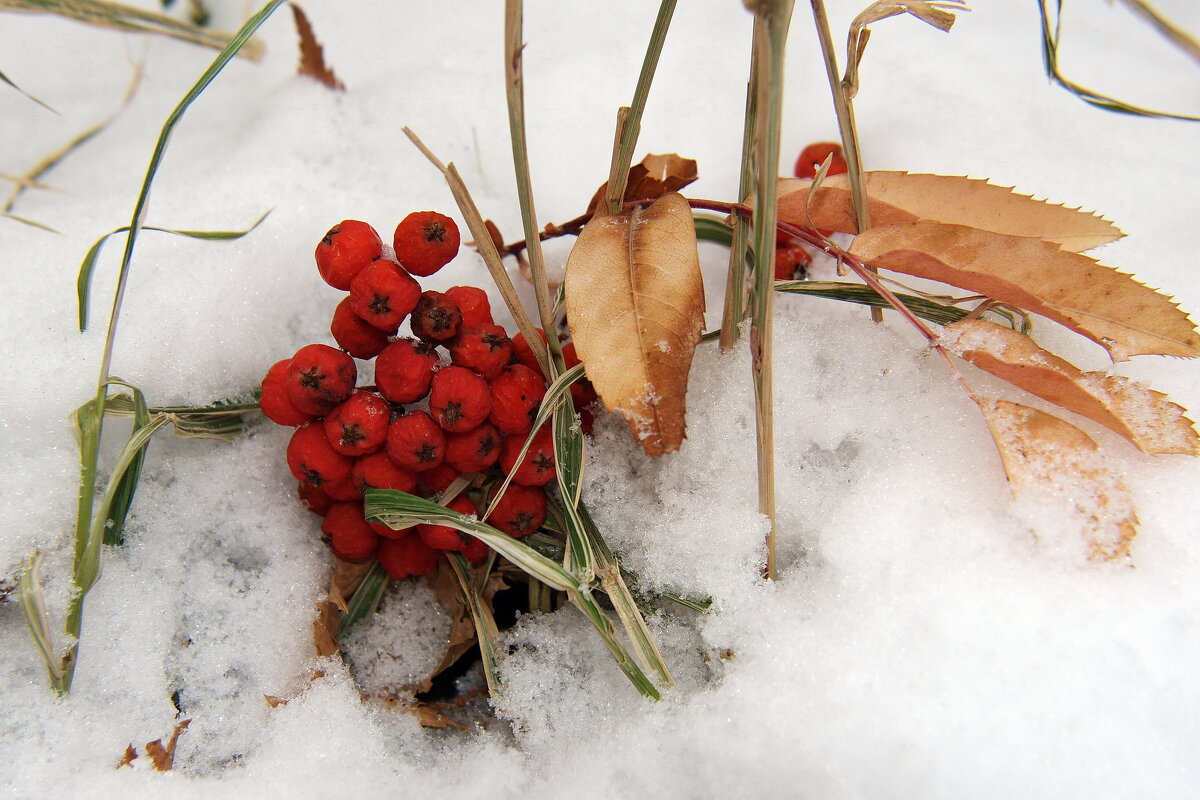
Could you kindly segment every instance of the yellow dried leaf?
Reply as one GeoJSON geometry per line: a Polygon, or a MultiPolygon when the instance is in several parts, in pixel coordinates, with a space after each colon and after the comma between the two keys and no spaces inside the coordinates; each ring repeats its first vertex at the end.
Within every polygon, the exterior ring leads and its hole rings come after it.
{"type": "Polygon", "coordinates": [[[1162,394],[1124,377],[1081,371],[1073,365],[1038,346],[1032,339],[1005,326],[982,320],[968,319],[946,326],[939,341],[943,347],[983,369],[1050,402],[1095,421],[1127,439],[1144,452],[1156,454],[1200,454],[1200,438],[1183,409],[1162,394]]]}
{"type": "Polygon", "coordinates": [[[1094,441],[1079,429],[1060,419],[1032,408],[1005,401],[977,399],[997,447],[1014,494],[1036,492],[1052,495],[1059,503],[1066,503],[1081,521],[1090,557],[1100,560],[1109,560],[1128,555],[1130,545],[1137,532],[1138,520],[1129,491],[1123,482],[1109,471],[1094,441]]]}
{"type": "MultiPolygon", "coordinates": [[[[901,222],[924,220],[967,226],[1014,236],[1033,237],[1056,243],[1073,252],[1082,252],[1125,236],[1113,223],[1095,214],[1033,198],[983,180],[964,177],[889,171],[872,171],[865,174],[872,225],[888,225],[901,222]]],[[[820,229],[856,234],[857,226],[847,175],[828,176],[813,194],[811,208],[813,223],[820,229]]],[[[805,206],[812,180],[806,179],[782,178],[778,187],[779,218],[783,221],[808,227],[805,206]]]]}
{"type": "Polygon", "coordinates": [[[1200,356],[1200,337],[1187,315],[1170,298],[1085,255],[1063,250],[1051,243],[1031,238],[1011,236],[959,225],[920,221],[877,226],[856,237],[849,251],[872,266],[954,285],[1045,316],[1102,345],[1116,362],[1142,353],[1190,357],[1200,356]]]}
{"type": "Polygon", "coordinates": [[[678,449],[685,435],[685,397],[690,363],[703,326],[704,296],[692,213],[684,197],[671,192],[648,206],[617,216],[596,215],[584,228],[569,257],[565,274],[566,310],[577,352],[596,390],[608,409],[620,411],[647,455],[656,456],[678,449]]]}

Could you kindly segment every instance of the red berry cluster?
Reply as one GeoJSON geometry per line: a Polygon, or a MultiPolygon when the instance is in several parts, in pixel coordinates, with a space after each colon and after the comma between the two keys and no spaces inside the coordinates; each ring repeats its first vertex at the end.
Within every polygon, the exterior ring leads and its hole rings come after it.
{"type": "MultiPolygon", "coordinates": [[[[410,213],[395,229],[392,259],[373,227],[349,219],[333,227],[316,247],[316,265],[325,282],[350,293],[334,310],[330,331],[341,349],[314,343],[272,366],[262,382],[261,409],[275,423],[298,427],[287,447],[287,464],[299,483],[300,501],[324,519],[322,527],[336,556],[356,562],[376,557],[394,579],[424,574],[434,570],[439,551],[458,551],[475,563],[486,557],[486,545],[447,526],[425,524],[401,532],[365,520],[362,499],[367,488],[395,489],[431,498],[446,490],[459,475],[483,473],[479,491],[454,497],[447,507],[466,515],[477,515],[506,474],[516,468],[513,480],[487,521],[516,539],[535,531],[546,519],[547,498],[543,487],[555,478],[554,446],[549,426],[540,428],[520,465],[516,463],[546,389],[546,379],[520,334],[513,340],[493,320],[486,292],[474,286],[457,286],[443,292],[423,291],[414,276],[431,276],[456,256],[461,241],[455,221],[433,211],[410,213]],[[374,359],[375,386],[358,387],[356,359],[374,359]],[[399,326],[407,320],[413,337],[399,336],[399,326]]],[[[595,393],[582,381],[572,388],[580,408],[595,400],[595,393]]]]}
{"type": "MultiPolygon", "coordinates": [[[[800,241],[782,232],[777,232],[776,239],[775,280],[801,280],[807,277],[807,269],[812,260],[812,256],[800,241]]],[[[826,176],[845,174],[848,170],[840,145],[832,142],[812,143],[804,148],[795,163],[794,174],[797,178],[813,179],[827,157],[833,156],[826,176]]],[[[830,231],[821,231],[827,237],[830,231]]]]}

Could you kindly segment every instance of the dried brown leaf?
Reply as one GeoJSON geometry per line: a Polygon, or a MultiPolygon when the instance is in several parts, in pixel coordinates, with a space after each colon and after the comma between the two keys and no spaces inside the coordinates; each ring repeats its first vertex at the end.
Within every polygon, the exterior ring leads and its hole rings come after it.
{"type": "Polygon", "coordinates": [[[415,715],[422,727],[442,729],[449,727],[453,727],[460,730],[468,730],[467,726],[445,714],[443,709],[458,707],[456,703],[434,703],[416,702],[400,697],[388,697],[368,696],[368,700],[382,705],[393,711],[398,711],[415,715]]]}
{"type": "Polygon", "coordinates": [[[305,13],[297,3],[290,2],[299,38],[300,61],[297,74],[312,78],[328,88],[336,90],[344,90],[344,86],[325,61],[323,48],[316,38],[313,28],[305,13]]]}
{"type": "MultiPolygon", "coordinates": [[[[865,174],[872,225],[886,225],[909,221],[926,220],[967,226],[1014,236],[1034,237],[1055,243],[1072,252],[1082,252],[1125,236],[1113,223],[1095,214],[1033,198],[983,180],[964,177],[889,171],[873,171],[865,174]]],[[[810,210],[817,228],[855,234],[857,226],[847,174],[827,177],[813,194],[810,210]]],[[[808,227],[805,206],[812,180],[806,179],[782,178],[778,190],[779,217],[782,221],[808,227]]]]}
{"type": "Polygon", "coordinates": [[[176,724],[166,746],[163,745],[161,739],[146,743],[144,750],[146,754],[151,760],[155,769],[159,771],[168,771],[172,769],[179,736],[190,726],[191,719],[185,719],[176,724]]]}
{"type": "MultiPolygon", "coordinates": [[[[420,692],[428,691],[434,678],[457,661],[461,656],[477,643],[477,631],[469,609],[463,599],[459,584],[449,563],[444,559],[440,559],[436,571],[429,579],[436,596],[452,623],[447,642],[447,646],[442,658],[422,684],[416,690],[420,692]]],[[[504,576],[496,570],[489,574],[480,594],[481,600],[490,610],[495,593],[509,586],[504,576]]]]}
{"type": "Polygon", "coordinates": [[[1012,402],[977,399],[998,449],[1013,492],[1018,495],[1030,492],[1048,494],[1061,503],[1067,503],[1081,521],[1090,557],[1099,560],[1109,560],[1128,555],[1130,545],[1137,532],[1137,516],[1128,487],[1109,470],[1095,442],[1081,430],[1059,418],[1012,402]]]}
{"type": "Polygon", "coordinates": [[[138,756],[137,750],[131,744],[127,746],[126,750],[121,759],[116,766],[117,769],[127,766],[130,766],[132,763],[138,756]]]}
{"type": "Polygon", "coordinates": [[[678,449],[685,435],[685,398],[690,364],[703,324],[704,298],[693,219],[686,199],[671,192],[647,207],[635,207],[630,213],[612,216],[599,214],[584,227],[567,261],[565,277],[566,310],[576,349],[594,386],[608,409],[620,411],[647,455],[656,456],[678,449]]]}
{"type": "Polygon", "coordinates": [[[348,612],[347,598],[352,597],[374,565],[374,561],[356,562],[351,562],[333,556],[334,566],[328,598],[342,614],[348,612]]]}
{"type": "Polygon", "coordinates": [[[315,604],[317,614],[313,622],[313,643],[319,657],[325,657],[340,652],[340,646],[334,638],[339,624],[340,613],[336,604],[328,600],[315,604]]]}
{"type": "MultiPolygon", "coordinates": [[[[627,202],[656,199],[670,192],[676,192],[698,179],[697,161],[673,154],[647,154],[640,163],[630,168],[623,200],[627,202]]],[[[592,214],[604,201],[608,185],[606,181],[597,191],[589,203],[586,214],[592,214]]]]}
{"type": "Polygon", "coordinates": [[[1188,316],[1170,298],[1085,255],[1064,250],[1051,243],[1031,238],[1005,235],[964,226],[922,221],[880,225],[856,237],[849,251],[873,266],[954,285],[1045,316],[1102,345],[1117,362],[1142,353],[1190,357],[1200,356],[1200,337],[1188,316]]]}
{"type": "Polygon", "coordinates": [[[1072,412],[1088,417],[1127,439],[1144,452],[1158,454],[1200,454],[1200,437],[1180,406],[1172,402],[1164,395],[1127,378],[1096,372],[1083,372],[1070,363],[1039,347],[1032,339],[1005,326],[979,319],[966,319],[945,327],[939,342],[951,352],[1019,387],[1072,412]]]}

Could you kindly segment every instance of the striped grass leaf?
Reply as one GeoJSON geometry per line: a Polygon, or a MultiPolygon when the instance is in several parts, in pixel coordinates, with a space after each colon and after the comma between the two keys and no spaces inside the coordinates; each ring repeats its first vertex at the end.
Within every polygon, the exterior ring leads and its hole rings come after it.
{"type": "Polygon", "coordinates": [[[365,515],[368,521],[381,523],[394,528],[412,523],[431,523],[449,526],[479,539],[528,574],[557,589],[568,591],[583,588],[576,577],[532,548],[491,526],[425,499],[396,490],[370,489],[365,494],[365,515]]]}
{"type": "MultiPolygon", "coordinates": [[[[183,438],[214,439],[229,441],[239,438],[246,430],[247,418],[260,411],[258,400],[222,400],[203,406],[149,406],[150,414],[163,414],[168,415],[177,435],[183,438]]],[[[134,415],[134,400],[129,394],[119,394],[108,397],[105,415],[117,417],[129,417],[134,415]]]]}
{"type": "Polygon", "coordinates": [[[661,695],[653,683],[645,674],[621,642],[618,634],[612,623],[597,603],[588,589],[568,591],[568,596],[571,602],[581,610],[596,630],[618,666],[634,686],[643,696],[656,700],[661,699],[661,695]]]}
{"type": "Polygon", "coordinates": [[[347,612],[341,616],[335,638],[340,642],[355,626],[374,613],[390,580],[389,576],[381,563],[375,562],[347,604],[347,612]]]}
{"type": "MultiPolygon", "coordinates": [[[[131,231],[129,225],[112,231],[99,239],[89,249],[80,267],[77,279],[78,313],[79,332],[83,332],[87,326],[90,289],[91,281],[95,266],[103,246],[111,236],[131,231]]],[[[143,225],[142,230],[161,232],[195,239],[220,241],[237,239],[249,233],[259,226],[271,212],[263,213],[249,228],[238,231],[203,231],[172,229],[143,225]]],[[[123,264],[123,269],[128,265],[123,264]]]]}
{"type": "Polygon", "coordinates": [[[479,589],[472,577],[472,570],[466,558],[455,552],[448,552],[446,556],[459,585],[466,606],[470,613],[474,623],[485,677],[489,694],[495,695],[500,685],[497,669],[495,643],[499,633],[494,617],[490,608],[480,595],[479,589]]]}
{"type": "Polygon", "coordinates": [[[55,646],[51,622],[47,613],[44,600],[44,593],[40,582],[39,573],[43,557],[40,551],[34,551],[19,573],[17,590],[19,603],[22,609],[28,628],[46,667],[53,685],[60,686],[63,680],[61,657],[55,646]]]}
{"type": "MultiPolygon", "coordinates": [[[[145,458],[144,445],[134,456],[125,472],[121,476],[111,504],[106,514],[104,530],[104,545],[119,545],[123,543],[124,525],[137,488],[145,458]]],[[[118,385],[123,386],[131,391],[130,401],[132,409],[133,426],[131,432],[131,437],[151,423],[151,415],[142,392],[132,385],[114,379],[109,381],[109,385],[118,385]]]]}

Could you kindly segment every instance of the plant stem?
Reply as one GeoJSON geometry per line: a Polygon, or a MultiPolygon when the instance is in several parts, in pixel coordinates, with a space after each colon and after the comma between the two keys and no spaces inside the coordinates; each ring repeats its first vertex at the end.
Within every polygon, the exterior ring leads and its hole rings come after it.
{"type": "Polygon", "coordinates": [[[640,125],[650,88],[677,0],[662,0],[643,61],[632,103],[627,112],[619,117],[617,144],[611,164],[606,199],[610,214],[616,214],[622,203],[634,149],[640,132],[640,125]]]}

